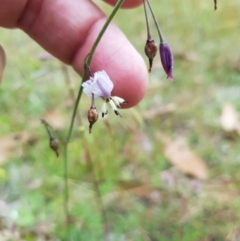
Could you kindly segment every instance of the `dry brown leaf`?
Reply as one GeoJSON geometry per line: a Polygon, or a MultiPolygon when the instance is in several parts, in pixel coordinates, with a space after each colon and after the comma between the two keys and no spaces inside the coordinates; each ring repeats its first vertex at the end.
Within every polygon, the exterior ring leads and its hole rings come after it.
{"type": "Polygon", "coordinates": [[[236,133],[240,134],[240,128],[239,115],[235,108],[231,105],[231,104],[227,103],[223,105],[222,112],[220,119],[220,123],[222,127],[225,132],[230,133],[236,132],[236,133]]]}
{"type": "Polygon", "coordinates": [[[170,104],[163,106],[162,106],[155,108],[149,110],[144,112],[143,115],[144,118],[147,119],[152,119],[157,117],[158,116],[171,113],[175,111],[177,107],[176,106],[174,103],[170,103],[170,104]]]}
{"type": "Polygon", "coordinates": [[[164,144],[164,154],[167,159],[181,171],[194,177],[201,179],[206,179],[207,177],[207,167],[204,161],[191,150],[189,148],[182,138],[181,139],[171,140],[166,137],[162,135],[158,135],[158,139],[164,144]]]}
{"type": "Polygon", "coordinates": [[[63,130],[66,126],[66,119],[62,113],[56,110],[49,110],[44,113],[44,118],[51,127],[55,130],[63,130]]]}
{"type": "Polygon", "coordinates": [[[6,63],[6,55],[4,50],[2,46],[0,44],[0,85],[2,80],[3,74],[3,73],[6,63]]]}
{"type": "Polygon", "coordinates": [[[12,156],[21,156],[23,152],[22,149],[22,144],[27,143],[29,143],[35,141],[35,139],[30,133],[26,132],[22,132],[20,133],[16,133],[12,134],[2,137],[0,137],[0,164],[6,163],[8,159],[12,156]]]}

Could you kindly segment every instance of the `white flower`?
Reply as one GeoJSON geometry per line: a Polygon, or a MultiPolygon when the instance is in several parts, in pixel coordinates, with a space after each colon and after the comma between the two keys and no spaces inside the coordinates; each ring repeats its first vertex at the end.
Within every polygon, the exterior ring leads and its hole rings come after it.
{"type": "Polygon", "coordinates": [[[113,88],[113,84],[109,77],[106,73],[105,71],[99,71],[95,73],[93,77],[89,77],[91,78],[82,84],[82,85],[84,93],[90,97],[92,97],[92,94],[94,94],[94,98],[102,97],[105,98],[109,97],[113,88]]]}
{"type": "Polygon", "coordinates": [[[116,115],[117,115],[121,116],[117,109],[121,107],[121,104],[126,103],[127,103],[125,100],[119,97],[115,96],[112,97],[111,94],[112,91],[114,86],[113,83],[105,71],[99,71],[94,74],[94,75],[90,77],[90,79],[86,81],[82,84],[83,90],[83,91],[87,96],[91,97],[93,101],[98,98],[101,97],[104,101],[102,108],[102,117],[108,113],[107,108],[107,104],[109,104],[114,111],[116,115]]]}

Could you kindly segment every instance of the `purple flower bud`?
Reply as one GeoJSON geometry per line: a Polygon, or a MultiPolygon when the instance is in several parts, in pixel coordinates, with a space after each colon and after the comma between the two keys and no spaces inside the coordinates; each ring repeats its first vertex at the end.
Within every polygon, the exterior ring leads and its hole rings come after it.
{"type": "Polygon", "coordinates": [[[161,44],[160,42],[160,55],[161,61],[163,68],[165,71],[167,75],[167,78],[173,79],[173,73],[172,75],[173,67],[173,56],[170,48],[166,42],[162,42],[161,44]]]}

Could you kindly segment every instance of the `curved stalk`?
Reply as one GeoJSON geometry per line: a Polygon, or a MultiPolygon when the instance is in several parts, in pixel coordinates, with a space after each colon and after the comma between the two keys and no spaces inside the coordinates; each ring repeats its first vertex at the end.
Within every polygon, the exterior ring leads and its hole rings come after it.
{"type": "Polygon", "coordinates": [[[150,3],[149,0],[146,0],[148,4],[150,10],[155,23],[155,25],[157,29],[161,44],[162,43],[166,42],[165,41],[159,25],[156,18],[150,3]]]}
{"type": "MultiPolygon", "coordinates": [[[[71,137],[75,119],[77,111],[77,109],[79,105],[82,94],[83,88],[82,89],[82,84],[86,79],[87,75],[87,71],[84,67],[84,72],[82,78],[82,79],[79,90],[74,108],[72,115],[71,121],[66,140],[64,147],[64,166],[65,192],[64,209],[65,207],[66,222],[68,222],[69,218],[69,210],[68,203],[69,197],[68,180],[68,145],[71,137]]],[[[89,66],[91,62],[95,51],[102,37],[113,18],[121,6],[123,4],[124,0],[118,0],[118,1],[113,10],[106,21],[94,43],[87,60],[89,66]]]]}
{"type": "Polygon", "coordinates": [[[147,31],[147,38],[149,41],[152,37],[151,36],[149,22],[147,13],[146,4],[146,0],[143,0],[144,12],[146,21],[147,31]]]}

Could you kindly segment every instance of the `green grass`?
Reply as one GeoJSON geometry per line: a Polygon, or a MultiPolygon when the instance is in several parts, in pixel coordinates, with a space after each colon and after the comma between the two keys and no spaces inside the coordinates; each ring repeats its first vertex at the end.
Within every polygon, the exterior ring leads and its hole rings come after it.
{"type": "MultiPolygon", "coordinates": [[[[20,31],[0,29],[0,40],[7,53],[7,65],[0,91],[0,123],[1,137],[14,133],[25,131],[30,134],[30,140],[22,145],[17,141],[8,158],[0,167],[0,192],[1,200],[4,204],[4,214],[0,213],[3,230],[10,229],[11,224],[24,240],[81,240],[85,241],[104,240],[102,211],[96,187],[100,189],[101,195],[108,221],[110,240],[157,241],[205,241],[238,240],[240,211],[239,196],[240,181],[239,174],[240,160],[239,135],[232,139],[226,138],[219,121],[223,104],[229,101],[239,112],[240,108],[239,79],[239,26],[240,3],[236,0],[230,2],[218,1],[219,9],[213,12],[213,1],[151,1],[165,37],[172,49],[175,57],[174,82],[167,81],[160,64],[159,55],[155,58],[153,70],[150,76],[149,89],[144,100],[136,107],[130,110],[123,110],[124,118],[121,119],[111,115],[107,123],[101,120],[93,127],[93,134],[89,136],[86,115],[88,99],[84,96],[79,108],[82,123],[75,126],[74,133],[69,146],[69,178],[71,219],[68,229],[64,215],[64,186],[62,154],[58,160],[48,146],[48,136],[40,121],[51,109],[60,113],[61,118],[56,114],[54,121],[62,121],[63,127],[53,133],[61,140],[65,138],[70,121],[73,106],[69,104],[69,96],[60,62],[54,59],[42,62],[38,56],[44,51],[20,31]],[[185,138],[190,148],[202,158],[208,166],[209,179],[203,182],[186,176],[173,167],[164,156],[164,148],[156,136],[160,132],[171,138],[181,136],[185,138]],[[152,108],[166,105],[173,102],[178,107],[172,114],[158,116],[150,120],[143,119],[143,113],[152,108]],[[164,181],[164,174],[169,174],[173,184],[164,181]]],[[[142,55],[146,37],[145,20],[143,14],[143,9],[140,7],[134,10],[120,11],[114,20],[124,32],[142,55]],[[132,19],[131,24],[125,19],[132,19]]],[[[68,70],[76,94],[81,78],[69,68],[68,70]]],[[[105,4],[97,2],[108,13],[112,9],[105,4]]]]}

